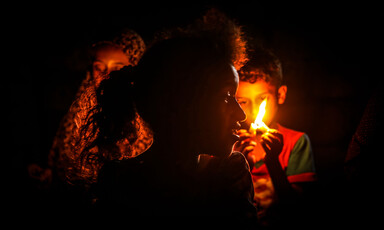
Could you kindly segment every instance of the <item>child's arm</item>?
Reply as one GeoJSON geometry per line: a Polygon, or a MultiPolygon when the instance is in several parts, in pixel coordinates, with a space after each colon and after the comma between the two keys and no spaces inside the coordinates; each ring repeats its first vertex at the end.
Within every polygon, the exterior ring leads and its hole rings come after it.
{"type": "Polygon", "coordinates": [[[279,160],[279,156],[282,150],[283,146],[283,135],[276,130],[271,129],[262,135],[262,141],[261,143],[266,153],[264,160],[271,178],[275,191],[276,196],[279,203],[291,203],[296,201],[298,193],[300,190],[300,188],[296,188],[296,186],[291,184],[288,180],[286,174],[281,165],[279,160]]]}

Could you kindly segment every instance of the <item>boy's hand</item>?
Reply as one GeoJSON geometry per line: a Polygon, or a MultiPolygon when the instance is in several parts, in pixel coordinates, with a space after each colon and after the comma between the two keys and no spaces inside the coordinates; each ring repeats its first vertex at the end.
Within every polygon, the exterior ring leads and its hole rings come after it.
{"type": "Polygon", "coordinates": [[[268,132],[264,133],[261,137],[261,144],[263,148],[266,153],[265,158],[265,160],[278,160],[278,158],[283,148],[283,136],[281,133],[274,129],[270,129],[268,132]]]}

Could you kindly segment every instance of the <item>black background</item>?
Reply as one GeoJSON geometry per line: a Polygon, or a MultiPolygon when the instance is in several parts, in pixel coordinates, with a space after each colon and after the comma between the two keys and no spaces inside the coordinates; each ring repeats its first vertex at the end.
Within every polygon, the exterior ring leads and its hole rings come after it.
{"type": "MultiPolygon", "coordinates": [[[[288,87],[287,99],[278,117],[281,123],[290,128],[306,132],[311,139],[315,156],[316,166],[324,192],[338,190],[343,182],[343,164],[348,145],[357,126],[369,97],[376,87],[380,87],[382,42],[381,25],[382,16],[378,4],[358,3],[339,4],[322,2],[301,4],[289,3],[255,3],[195,4],[185,2],[180,4],[150,3],[135,4],[107,3],[101,6],[68,4],[40,5],[36,4],[4,7],[3,12],[11,12],[3,18],[3,28],[4,48],[10,51],[6,58],[8,63],[2,67],[11,71],[3,74],[2,92],[6,114],[5,131],[9,134],[5,140],[12,150],[5,153],[11,156],[11,164],[13,172],[21,174],[29,162],[38,161],[43,164],[60,119],[68,108],[83,77],[86,66],[84,51],[89,44],[102,39],[124,27],[130,28],[138,32],[146,41],[150,41],[155,31],[174,26],[182,26],[192,21],[211,6],[217,7],[244,27],[246,33],[253,36],[276,53],[282,61],[284,77],[288,87]]],[[[341,189],[336,195],[345,192],[341,189]]]]}

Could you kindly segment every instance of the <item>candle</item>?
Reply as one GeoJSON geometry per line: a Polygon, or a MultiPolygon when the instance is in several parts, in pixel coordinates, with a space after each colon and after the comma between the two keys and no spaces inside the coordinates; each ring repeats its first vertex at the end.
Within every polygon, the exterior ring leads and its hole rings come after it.
{"type": "Polygon", "coordinates": [[[269,131],[269,127],[262,121],[265,114],[266,110],[267,99],[264,99],[262,103],[260,104],[258,113],[255,120],[251,125],[249,132],[255,135],[258,132],[264,133],[269,131]]]}

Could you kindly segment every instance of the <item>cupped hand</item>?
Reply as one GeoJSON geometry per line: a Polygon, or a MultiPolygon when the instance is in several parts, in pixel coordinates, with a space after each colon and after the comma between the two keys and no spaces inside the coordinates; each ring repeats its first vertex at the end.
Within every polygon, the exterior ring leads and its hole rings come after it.
{"type": "Polygon", "coordinates": [[[283,136],[281,133],[274,129],[270,129],[268,132],[264,133],[261,137],[261,144],[263,148],[266,153],[265,158],[265,160],[277,160],[279,156],[282,151],[284,143],[283,140],[283,136]]]}
{"type": "Polygon", "coordinates": [[[244,129],[240,129],[237,134],[239,135],[240,139],[235,143],[234,147],[234,151],[237,151],[242,153],[246,156],[253,151],[254,147],[258,144],[253,139],[253,135],[248,132],[248,131],[244,129]]]}

